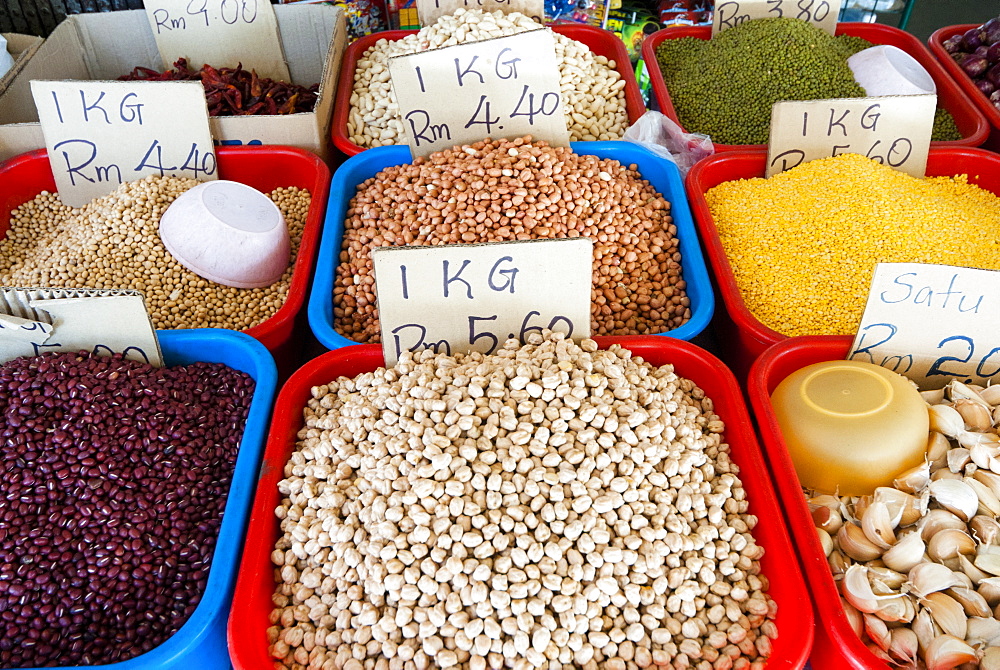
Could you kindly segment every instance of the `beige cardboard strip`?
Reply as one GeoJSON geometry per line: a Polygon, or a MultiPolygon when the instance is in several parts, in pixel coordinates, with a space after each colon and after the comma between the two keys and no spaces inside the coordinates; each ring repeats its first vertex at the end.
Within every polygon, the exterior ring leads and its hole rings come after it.
{"type": "Polygon", "coordinates": [[[969,268],[917,263],[881,263],[876,266],[863,317],[847,358],[880,365],[905,375],[925,390],[940,388],[953,378],[984,385],[1000,381],[1000,272],[969,268]]]}
{"type": "Polygon", "coordinates": [[[128,358],[149,363],[158,367],[163,365],[161,350],[141,292],[132,290],[33,288],[0,287],[0,364],[21,356],[30,356],[51,351],[88,351],[98,354],[122,353],[128,358]]]}
{"type": "Polygon", "coordinates": [[[792,18],[812,23],[832,35],[835,34],[842,3],[841,0],[725,0],[715,4],[712,19],[712,35],[754,19],[767,18],[792,18]]]}
{"type": "Polygon", "coordinates": [[[422,156],[457,145],[477,142],[485,138],[512,138],[529,135],[557,146],[569,146],[569,133],[566,126],[560,89],[560,76],[555,54],[555,37],[551,31],[541,28],[514,35],[394,57],[389,60],[391,82],[413,156],[422,156]]]}
{"type": "Polygon", "coordinates": [[[860,154],[913,176],[924,177],[936,106],[936,95],[912,95],[803,101],[784,101],[773,104],[766,176],[771,176],[808,161],[848,153],[860,154]]]}
{"type": "Polygon", "coordinates": [[[186,58],[192,68],[197,70],[206,64],[216,67],[231,67],[240,62],[245,70],[255,70],[259,76],[288,82],[290,77],[278,34],[275,13],[269,0],[145,0],[144,7],[165,68],[171,68],[179,58],[186,58]]]}
{"type": "Polygon", "coordinates": [[[373,257],[383,350],[387,365],[395,364],[402,352],[430,348],[446,354],[474,351],[492,353],[508,339],[524,339],[528,333],[544,328],[562,332],[575,339],[589,337],[593,258],[593,241],[585,238],[462,245],[374,248],[373,257]]]}

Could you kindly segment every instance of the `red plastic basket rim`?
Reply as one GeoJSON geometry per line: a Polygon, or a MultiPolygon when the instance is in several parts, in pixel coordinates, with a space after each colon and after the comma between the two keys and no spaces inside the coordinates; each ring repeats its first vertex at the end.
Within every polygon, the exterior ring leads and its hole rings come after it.
{"type": "MultiPolygon", "coordinates": [[[[282,465],[302,423],[300,410],[313,384],[322,383],[332,369],[346,367],[352,370],[372,369],[382,362],[380,345],[354,345],[329,352],[306,364],[290,377],[278,395],[248,532],[228,626],[229,647],[234,668],[244,670],[270,668],[270,664],[264,665],[261,651],[265,644],[261,621],[247,621],[248,603],[269,602],[273,589],[269,559],[273,535],[278,527],[272,521],[277,482],[282,475],[280,467],[271,462],[280,450],[282,465]],[[266,562],[266,583],[262,589],[259,567],[266,562]],[[261,641],[254,651],[254,637],[261,641]]],[[[676,353],[688,365],[700,367],[697,375],[683,368],[681,360],[674,361],[680,375],[691,379],[716,400],[718,410],[726,422],[728,443],[744,445],[739,454],[740,474],[755,514],[767,525],[770,542],[765,549],[765,560],[796,561],[775,496],[766,494],[774,489],[759,449],[741,391],[731,371],[715,356],[686,341],[654,336],[594,338],[603,349],[615,342],[646,359],[641,346],[676,353]],[[709,393],[716,385],[721,389],[718,393],[709,393]]],[[[782,657],[772,656],[771,660],[779,667],[800,668],[805,664],[814,636],[811,603],[802,577],[798,570],[782,571],[784,604],[779,603],[779,619],[785,611],[786,637],[778,637],[785,651],[782,657]]]]}
{"type": "MultiPolygon", "coordinates": [[[[938,61],[916,37],[897,28],[883,24],[842,22],[837,24],[836,35],[875,32],[893,36],[902,41],[910,48],[905,50],[916,58],[929,72],[937,85],[939,94],[942,87],[949,92],[953,100],[974,123],[974,130],[969,136],[953,141],[934,141],[930,146],[981,146],[989,136],[989,123],[979,107],[938,61]]],[[[669,26],[651,34],[643,40],[641,52],[648,71],[654,97],[661,112],[681,126],[664,80],[656,55],[656,48],[664,40],[684,37],[711,38],[711,26],[669,26]]],[[[737,150],[753,150],[766,148],[767,144],[745,145],[734,145],[714,143],[717,152],[737,150]]]]}
{"type": "Polygon", "coordinates": [[[962,24],[942,27],[933,32],[927,42],[929,48],[947,73],[966,94],[969,98],[981,111],[991,127],[1000,131],[1000,110],[990,103],[988,97],[980,91],[955,61],[948,54],[943,45],[944,41],[954,35],[962,33],[977,26],[977,24],[962,24]]]}

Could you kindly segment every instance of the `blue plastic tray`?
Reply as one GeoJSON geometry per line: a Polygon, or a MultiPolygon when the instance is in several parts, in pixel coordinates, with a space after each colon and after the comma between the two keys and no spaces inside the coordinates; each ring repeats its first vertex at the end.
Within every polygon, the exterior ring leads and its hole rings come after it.
{"type": "MultiPolygon", "coordinates": [[[[654,154],[634,143],[619,141],[602,142],[573,142],[570,147],[579,154],[615,159],[626,165],[635,164],[642,176],[671,203],[671,214],[680,244],[682,276],[686,283],[692,317],[681,327],[661,334],[683,340],[689,340],[701,333],[708,325],[714,311],[714,298],[704,256],[699,244],[680,173],[675,164],[654,154]]],[[[366,150],[346,160],[335,172],[332,181],[324,226],[308,306],[308,318],[311,329],[319,342],[331,350],[358,343],[339,334],[334,327],[333,300],[334,279],[342,244],[346,212],[359,184],[386,168],[411,162],[409,146],[388,146],[366,150]]]]}
{"type": "Polygon", "coordinates": [[[256,384],[229,491],[205,591],[200,602],[187,622],[168,640],[146,653],[126,661],[96,666],[75,666],[121,670],[211,670],[231,668],[226,635],[226,628],[251,505],[255,491],[277,385],[277,372],[273,357],[260,342],[244,333],[221,329],[158,330],[157,334],[166,366],[174,366],[200,362],[221,363],[249,374],[256,384]]]}

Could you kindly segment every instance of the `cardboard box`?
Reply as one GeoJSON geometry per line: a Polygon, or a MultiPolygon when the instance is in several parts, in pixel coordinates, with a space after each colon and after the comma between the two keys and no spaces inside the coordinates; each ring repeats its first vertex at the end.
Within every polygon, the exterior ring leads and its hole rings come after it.
{"type": "Polygon", "coordinates": [[[23,69],[28,61],[35,53],[44,41],[41,37],[16,33],[1,33],[7,42],[7,50],[14,60],[14,64],[0,79],[0,92],[4,91],[14,79],[18,72],[23,69]]]}
{"type": "MultiPolygon", "coordinates": [[[[33,57],[16,72],[6,90],[0,91],[0,161],[45,146],[30,88],[30,80],[114,80],[140,66],[162,71],[163,67],[144,9],[69,15],[38,48],[33,57]]],[[[312,151],[329,162],[331,150],[329,129],[342,56],[346,45],[345,15],[339,7],[328,5],[276,6],[275,10],[280,38],[293,83],[308,86],[319,82],[319,96],[313,112],[288,115],[262,116],[211,117],[210,126],[217,145],[260,144],[288,145],[312,151]]],[[[236,67],[235,63],[211,63],[214,67],[236,67]]]]}

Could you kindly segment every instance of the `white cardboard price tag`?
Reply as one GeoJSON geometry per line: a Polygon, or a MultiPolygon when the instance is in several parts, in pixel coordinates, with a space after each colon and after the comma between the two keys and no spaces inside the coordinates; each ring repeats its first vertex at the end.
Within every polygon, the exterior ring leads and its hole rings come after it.
{"type": "Polygon", "coordinates": [[[259,76],[286,82],[290,81],[288,66],[283,53],[273,8],[269,0],[145,0],[144,5],[147,17],[165,68],[170,69],[179,58],[186,58],[192,68],[196,70],[206,63],[214,67],[234,67],[240,62],[246,70],[255,70],[259,76]]]}
{"type": "Polygon", "coordinates": [[[841,6],[841,0],[729,0],[715,4],[712,19],[712,35],[754,19],[765,18],[794,18],[812,23],[832,35],[835,33],[841,6]]]}
{"type": "Polygon", "coordinates": [[[58,192],[63,203],[76,208],[115,190],[121,183],[137,180],[149,175],[175,175],[205,180],[217,178],[217,168],[203,86],[195,81],[161,82],[129,81],[36,81],[30,83],[58,192]]]}
{"type": "Polygon", "coordinates": [[[122,353],[128,358],[161,367],[163,363],[159,344],[140,292],[132,290],[66,289],[50,288],[0,288],[0,363],[24,356],[31,356],[53,351],[91,351],[96,354],[122,353]]]}
{"type": "Polygon", "coordinates": [[[443,16],[452,14],[458,9],[475,9],[487,12],[501,11],[505,14],[517,12],[525,15],[542,24],[545,16],[544,0],[416,0],[418,19],[421,26],[429,26],[443,16]]]}
{"type": "Polygon", "coordinates": [[[994,271],[939,265],[911,263],[880,263],[876,267],[862,320],[847,358],[878,364],[907,376],[925,390],[941,388],[953,377],[976,384],[1000,382],[1000,273],[994,271]]]}
{"type": "Polygon", "coordinates": [[[413,155],[419,157],[460,144],[474,143],[487,138],[512,138],[528,135],[556,146],[569,146],[569,133],[566,125],[560,89],[560,75],[555,56],[553,32],[542,28],[514,35],[437,49],[389,59],[392,86],[413,155]]]}
{"type": "Polygon", "coordinates": [[[936,106],[936,94],[776,102],[772,108],[766,177],[771,176],[812,160],[850,153],[866,156],[916,177],[924,177],[936,106]]]}
{"type": "Polygon", "coordinates": [[[575,339],[589,337],[593,262],[593,240],[584,238],[478,244],[411,247],[382,247],[372,250],[383,351],[387,366],[396,363],[401,352],[430,348],[443,353],[478,351],[491,354],[509,338],[523,339],[530,332],[545,328],[562,332],[575,339]]]}

